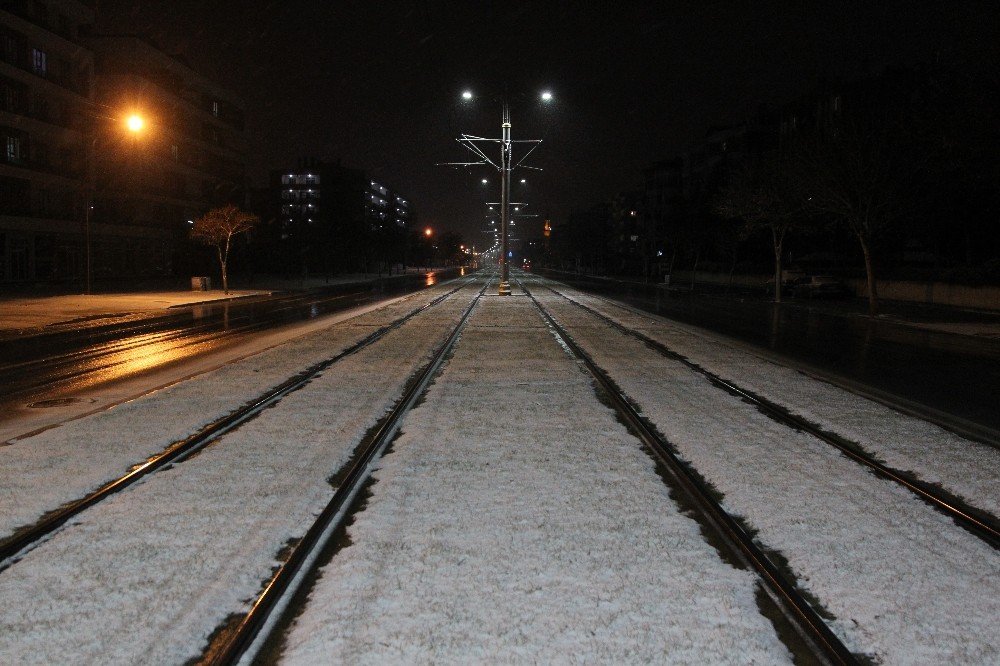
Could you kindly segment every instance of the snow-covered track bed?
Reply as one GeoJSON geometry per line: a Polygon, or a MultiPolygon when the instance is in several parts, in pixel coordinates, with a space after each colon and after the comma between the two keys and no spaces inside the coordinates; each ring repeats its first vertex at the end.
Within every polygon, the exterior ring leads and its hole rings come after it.
{"type": "MultiPolygon", "coordinates": [[[[545,289],[536,289],[536,296],[570,338],[610,379],[626,401],[667,440],[686,466],[712,486],[726,512],[737,518],[820,610],[830,627],[852,651],[885,663],[995,663],[1000,657],[1000,641],[992,627],[1000,613],[1000,555],[992,545],[919,499],[909,490],[878,475],[814,435],[775,419],[737,392],[720,390],[706,375],[623,329],[640,328],[623,316],[610,322],[545,289]]],[[[713,358],[718,342],[706,335],[699,346],[689,340],[684,357],[713,358]]],[[[655,340],[669,335],[671,340],[682,337],[667,324],[654,326],[636,314],[646,323],[642,332],[655,340]]],[[[561,287],[573,300],[585,301],[587,297],[561,287]]],[[[593,308],[605,313],[613,307],[606,303],[593,308]]],[[[982,470],[969,468],[969,476],[984,475],[982,470]]],[[[738,354],[729,348],[730,361],[738,354]]]]}
{"type": "Polygon", "coordinates": [[[677,456],[672,446],[643,418],[613,381],[573,339],[526,287],[521,285],[565,346],[583,362],[620,418],[657,459],[667,472],[672,489],[685,497],[686,505],[694,507],[706,525],[725,546],[732,557],[757,573],[765,590],[800,637],[805,640],[815,658],[824,663],[843,664],[857,663],[854,655],[829,628],[818,613],[795,585],[754,541],[752,535],[722,507],[713,495],[713,490],[677,456]]]}
{"type": "Polygon", "coordinates": [[[770,605],[754,577],[704,539],[699,524],[659,478],[656,462],[605,403],[589,374],[560,341],[537,308],[515,287],[510,297],[483,297],[444,367],[379,464],[363,506],[356,511],[340,546],[321,569],[294,621],[262,663],[278,660],[285,664],[478,663],[652,663],[785,664],[794,658],[774,627],[777,621],[761,612],[770,605]]]}
{"type": "Polygon", "coordinates": [[[478,295],[467,308],[443,344],[436,349],[431,359],[408,385],[404,393],[393,407],[365,437],[355,450],[348,467],[338,472],[339,482],[335,492],[301,539],[287,552],[283,561],[253,601],[248,611],[237,619],[233,617],[227,627],[215,635],[199,663],[217,665],[232,664],[251,657],[267,643],[270,632],[283,624],[282,613],[291,609],[298,590],[313,573],[331,539],[343,525],[352,504],[368,480],[379,458],[396,434],[403,419],[422,395],[459,337],[479,299],[489,284],[488,280],[478,295]]]}
{"type": "Polygon", "coordinates": [[[0,539],[0,572],[16,559],[17,554],[29,548],[81,512],[134,483],[147,475],[179,461],[208,445],[227,432],[255,417],[290,393],[303,387],[335,363],[382,338],[388,332],[397,328],[407,321],[441,302],[459,290],[462,286],[454,286],[444,293],[381,326],[332,356],[313,364],[249,400],[234,410],[210,422],[198,426],[195,432],[166,446],[162,451],[135,465],[124,474],[105,483],[78,499],[67,502],[58,508],[46,512],[40,521],[21,527],[5,538],[0,539]]]}
{"type": "MultiPolygon", "coordinates": [[[[180,463],[168,466],[84,511],[13,562],[0,575],[0,658],[1,663],[178,663],[198,659],[210,638],[229,626],[228,619],[247,612],[262,589],[336,489],[340,473],[364,438],[397,402],[477,296],[480,286],[471,284],[330,365],[304,385],[180,463]]],[[[364,317],[369,334],[382,316],[364,317]]]]}
{"type": "Polygon", "coordinates": [[[867,468],[880,477],[900,485],[947,516],[994,548],[1000,548],[1000,527],[995,516],[965,499],[936,484],[926,482],[906,471],[889,467],[866,451],[861,444],[837,433],[828,430],[791,411],[786,407],[753,392],[708,370],[640,331],[632,328],[556,289],[549,287],[550,292],[560,295],[567,301],[609,324],[618,331],[640,341],[662,356],[680,362],[705,378],[714,386],[753,405],[773,420],[795,430],[805,432],[834,447],[850,459],[867,468]]]}

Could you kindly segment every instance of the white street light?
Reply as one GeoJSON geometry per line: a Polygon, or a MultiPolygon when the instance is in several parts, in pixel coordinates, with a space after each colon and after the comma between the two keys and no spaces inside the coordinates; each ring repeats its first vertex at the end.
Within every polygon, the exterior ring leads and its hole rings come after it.
{"type": "Polygon", "coordinates": [[[549,91],[544,91],[541,95],[541,99],[546,102],[548,102],[552,100],[552,93],[549,91]]]}
{"type": "Polygon", "coordinates": [[[465,100],[471,100],[473,97],[472,91],[467,90],[462,92],[462,98],[465,100]]]}

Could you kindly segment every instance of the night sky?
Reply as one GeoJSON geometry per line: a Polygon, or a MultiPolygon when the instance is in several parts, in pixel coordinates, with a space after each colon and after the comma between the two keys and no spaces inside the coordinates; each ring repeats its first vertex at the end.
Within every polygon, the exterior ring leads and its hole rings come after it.
{"type": "Polygon", "coordinates": [[[497,174],[482,169],[469,173],[432,166],[437,162],[465,160],[469,156],[453,139],[462,131],[491,137],[499,135],[499,105],[484,95],[506,89],[512,95],[513,138],[544,138],[530,163],[545,168],[545,173],[521,172],[530,182],[512,196],[561,221],[571,211],[609,198],[619,191],[640,187],[642,166],[683,151],[712,125],[737,123],[763,104],[779,104],[809,91],[821,77],[853,77],[877,72],[888,65],[909,65],[941,59],[966,68],[1000,60],[998,2],[748,2],[488,3],[184,0],[99,0],[98,28],[103,31],[143,33],[244,98],[250,123],[252,185],[265,185],[268,170],[295,163],[300,156],[337,159],[366,171],[410,196],[424,224],[459,231],[474,242],[480,238],[485,201],[498,198],[497,174]],[[536,95],[548,87],[557,102],[543,109],[536,95]],[[459,100],[465,87],[485,96],[470,105],[459,100]]]}

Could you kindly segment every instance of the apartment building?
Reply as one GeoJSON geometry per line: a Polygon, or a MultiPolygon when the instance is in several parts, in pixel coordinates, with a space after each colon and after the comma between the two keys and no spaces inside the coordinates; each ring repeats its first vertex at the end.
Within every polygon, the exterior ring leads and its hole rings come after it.
{"type": "Polygon", "coordinates": [[[271,186],[276,242],[285,247],[283,263],[300,263],[311,270],[360,270],[372,262],[401,262],[405,235],[413,223],[414,214],[410,199],[386,184],[368,177],[365,172],[335,163],[304,159],[299,166],[271,172],[271,186]]]}
{"type": "Polygon", "coordinates": [[[84,264],[82,240],[85,211],[84,202],[88,176],[88,155],[91,145],[90,131],[93,55],[83,42],[94,23],[93,3],[70,1],[51,2],[11,0],[0,2],[0,283],[75,279],[81,275],[84,264]]]}
{"type": "Polygon", "coordinates": [[[214,206],[229,202],[245,205],[247,148],[245,106],[236,95],[196,71],[180,57],[168,53],[140,35],[94,35],[95,3],[70,0],[0,0],[0,286],[43,282],[84,282],[88,270],[94,280],[186,274],[190,247],[187,238],[192,219],[214,206]]]}

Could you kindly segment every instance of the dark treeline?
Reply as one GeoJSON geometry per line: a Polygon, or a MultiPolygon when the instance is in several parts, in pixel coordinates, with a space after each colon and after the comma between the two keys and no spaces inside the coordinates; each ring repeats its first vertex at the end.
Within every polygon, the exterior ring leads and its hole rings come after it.
{"type": "Polygon", "coordinates": [[[872,312],[878,307],[874,279],[938,280],[972,284],[1000,284],[1000,93],[995,69],[987,75],[926,67],[891,71],[859,81],[825,81],[817,91],[779,109],[761,111],[745,124],[711,128],[704,139],[683,156],[663,160],[645,168],[643,188],[575,213],[553,233],[549,262],[566,269],[660,281],[674,270],[775,274],[776,298],[780,298],[782,267],[868,279],[872,312]]]}

